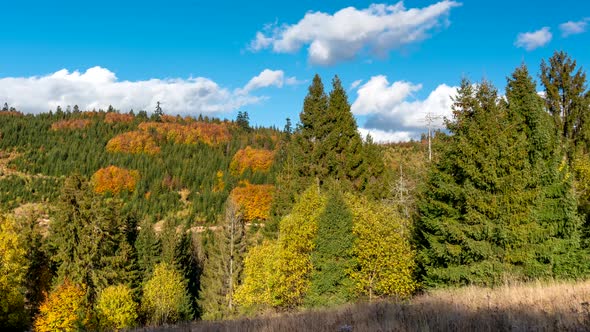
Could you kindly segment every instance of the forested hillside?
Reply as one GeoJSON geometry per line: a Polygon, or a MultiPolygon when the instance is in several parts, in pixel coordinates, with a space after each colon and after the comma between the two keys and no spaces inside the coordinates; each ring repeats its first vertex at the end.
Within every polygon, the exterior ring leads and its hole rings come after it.
{"type": "Polygon", "coordinates": [[[7,330],[114,330],[195,320],[217,320],[383,299],[407,299],[429,289],[473,285],[487,287],[534,280],[585,279],[590,272],[590,230],[588,221],[590,202],[590,97],[584,72],[566,53],[558,52],[541,65],[539,86],[523,64],[507,77],[506,91],[499,91],[489,82],[463,79],[453,102],[453,119],[446,119],[446,128],[432,136],[433,158],[429,159],[427,139],[397,144],[375,144],[370,136],[360,137],[346,91],[337,75],[326,86],[318,74],[312,80],[295,128],[288,119],[284,129],[250,127],[247,113],[240,111],[235,121],[165,115],[158,103],[157,112],[80,111],[77,106],[36,115],[20,113],[6,105],[0,113],[0,249],[0,325],[7,330]]]}

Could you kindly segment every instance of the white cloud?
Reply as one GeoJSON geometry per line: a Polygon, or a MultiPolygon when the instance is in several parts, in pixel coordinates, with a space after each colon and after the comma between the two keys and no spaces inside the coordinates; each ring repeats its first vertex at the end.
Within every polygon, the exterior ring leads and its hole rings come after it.
{"type": "Polygon", "coordinates": [[[55,110],[57,106],[78,105],[83,110],[106,108],[111,105],[124,111],[131,109],[152,111],[158,101],[162,102],[164,112],[171,114],[189,114],[229,112],[246,105],[255,104],[265,99],[265,97],[251,95],[250,92],[262,87],[273,86],[282,87],[284,72],[265,70],[251,80],[241,89],[230,90],[220,86],[210,79],[202,77],[183,79],[152,79],[140,81],[121,81],[110,70],[96,66],[83,72],[62,69],[52,74],[44,76],[0,78],[0,102],[5,102],[24,112],[33,113],[55,110]]]}
{"type": "Polygon", "coordinates": [[[355,80],[355,81],[351,83],[351,85],[349,89],[352,90],[357,88],[363,81],[364,80],[358,79],[360,80],[355,80]]]}
{"type": "Polygon", "coordinates": [[[385,141],[400,141],[419,138],[421,134],[426,132],[427,128],[425,117],[429,113],[436,118],[432,124],[435,129],[444,129],[444,118],[452,118],[452,96],[456,95],[457,88],[442,84],[432,91],[426,99],[422,100],[413,99],[413,93],[419,91],[423,86],[403,81],[394,82],[390,84],[385,76],[381,75],[373,77],[367,82],[359,87],[357,91],[358,96],[351,107],[354,114],[367,116],[363,128],[370,131],[376,140],[385,141]]]}
{"type": "Polygon", "coordinates": [[[245,85],[243,89],[240,89],[240,92],[244,93],[248,93],[253,90],[257,89],[271,86],[282,87],[284,83],[284,72],[281,70],[273,70],[265,69],[258,75],[254,77],[245,85]]]}
{"type": "Polygon", "coordinates": [[[386,76],[381,75],[373,77],[366,83],[357,90],[358,97],[352,105],[351,109],[354,114],[361,115],[379,113],[386,111],[399,104],[414,92],[419,91],[422,86],[403,81],[399,81],[389,85],[386,76]]]}
{"type": "Polygon", "coordinates": [[[549,27],[544,27],[534,32],[519,33],[515,42],[515,46],[524,48],[528,51],[544,46],[552,40],[552,34],[549,27]]]}
{"type": "Polygon", "coordinates": [[[413,132],[407,131],[395,131],[395,132],[376,129],[358,128],[359,132],[364,140],[368,134],[370,134],[374,142],[381,143],[403,142],[407,142],[411,140],[416,138],[413,132]]]}
{"type": "Polygon", "coordinates": [[[433,29],[449,25],[448,17],[452,8],[461,5],[456,1],[444,0],[427,7],[406,9],[401,1],[394,5],[374,4],[365,9],[357,9],[353,7],[343,8],[332,15],[327,13],[319,12],[308,12],[297,24],[287,25],[270,24],[256,34],[256,38],[250,43],[250,49],[254,51],[269,48],[278,53],[295,53],[307,44],[309,60],[312,64],[328,65],[355,58],[359,54],[366,52],[383,57],[390,51],[428,38],[433,29]]]}
{"type": "Polygon", "coordinates": [[[562,36],[563,37],[567,37],[571,35],[578,34],[585,32],[587,28],[587,21],[589,20],[588,18],[580,21],[570,21],[563,23],[559,25],[559,29],[561,30],[562,36]]]}
{"type": "Polygon", "coordinates": [[[307,82],[307,80],[299,80],[295,77],[289,77],[285,79],[285,84],[288,85],[298,85],[303,84],[307,82]]]}

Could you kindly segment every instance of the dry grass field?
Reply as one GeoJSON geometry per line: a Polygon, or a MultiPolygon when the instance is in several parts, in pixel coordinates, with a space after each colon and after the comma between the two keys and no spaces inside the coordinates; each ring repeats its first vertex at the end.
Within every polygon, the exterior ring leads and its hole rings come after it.
{"type": "Polygon", "coordinates": [[[467,287],[456,289],[438,290],[417,296],[406,302],[385,302],[361,303],[328,310],[313,310],[294,313],[266,315],[254,318],[215,322],[196,322],[173,326],[154,328],[145,328],[140,331],[313,331],[475,331],[479,332],[494,331],[590,331],[590,281],[576,283],[558,282],[543,283],[539,282],[527,284],[504,286],[493,289],[474,287],[467,287]]]}

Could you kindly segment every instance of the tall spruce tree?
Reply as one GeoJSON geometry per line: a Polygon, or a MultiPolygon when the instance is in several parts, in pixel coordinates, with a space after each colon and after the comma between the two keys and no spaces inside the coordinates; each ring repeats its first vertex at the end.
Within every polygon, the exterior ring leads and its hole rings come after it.
{"type": "Polygon", "coordinates": [[[318,163],[326,163],[324,167],[328,170],[326,175],[354,184],[356,189],[363,189],[363,184],[362,177],[366,169],[364,162],[363,143],[357,128],[356,121],[352,115],[350,105],[345,91],[338,76],[335,76],[332,82],[332,90],[329,96],[329,103],[325,121],[326,138],[321,147],[324,152],[325,158],[319,158],[318,163]]]}
{"type": "Polygon", "coordinates": [[[316,246],[311,254],[311,262],[313,266],[310,279],[311,279],[310,288],[306,295],[305,303],[309,306],[327,306],[343,304],[350,300],[353,295],[353,287],[352,282],[348,275],[354,265],[352,250],[354,242],[353,229],[353,217],[346,204],[340,192],[340,188],[335,187],[329,193],[325,208],[318,219],[317,231],[314,242],[316,246]]]}
{"type": "Polygon", "coordinates": [[[121,207],[119,202],[113,199],[105,199],[91,191],[87,182],[76,175],[66,180],[58,207],[58,212],[50,226],[50,237],[49,241],[51,250],[54,254],[52,258],[57,266],[58,282],[68,279],[77,283],[87,285],[87,295],[91,300],[102,289],[109,285],[121,283],[131,285],[133,284],[132,276],[129,272],[132,256],[132,247],[127,241],[128,224],[126,224],[127,218],[120,214],[121,207]]]}
{"type": "Polygon", "coordinates": [[[268,235],[274,238],[277,234],[279,221],[283,216],[287,215],[295,203],[296,197],[314,181],[319,182],[318,172],[320,172],[320,167],[314,158],[317,154],[316,150],[323,137],[320,133],[324,117],[328,107],[328,99],[320,76],[316,74],[313,79],[303,103],[303,108],[300,114],[300,121],[287,146],[286,150],[283,170],[277,177],[277,186],[272,208],[273,219],[271,223],[272,230],[268,235]]]}
{"type": "Polygon", "coordinates": [[[200,288],[200,280],[203,270],[202,261],[199,257],[199,253],[200,249],[197,243],[193,237],[193,233],[189,230],[185,230],[181,236],[176,246],[175,253],[175,260],[178,271],[182,273],[187,282],[187,290],[190,297],[191,306],[191,310],[194,318],[199,318],[201,315],[200,309],[197,302],[200,288]]]}
{"type": "Polygon", "coordinates": [[[236,308],[233,297],[236,288],[240,281],[243,267],[243,258],[245,251],[245,224],[239,206],[230,198],[226,204],[226,209],[221,231],[213,235],[213,240],[211,244],[207,249],[207,258],[205,262],[203,274],[201,281],[201,288],[199,305],[202,310],[202,319],[221,319],[230,317],[236,313],[236,308]]]}
{"type": "Polygon", "coordinates": [[[310,85],[308,94],[305,98],[302,112],[300,114],[300,124],[297,131],[296,144],[296,150],[293,152],[297,154],[299,164],[298,175],[305,177],[317,177],[323,175],[324,171],[321,164],[317,164],[317,158],[323,157],[318,151],[320,146],[327,135],[328,131],[325,126],[326,122],[326,115],[328,107],[328,97],[324,91],[324,87],[320,77],[316,74],[313,79],[312,84],[310,85]]]}
{"type": "Polygon", "coordinates": [[[161,253],[160,243],[154,230],[152,223],[146,219],[141,223],[139,233],[136,241],[135,242],[135,247],[137,254],[137,262],[142,281],[145,282],[151,278],[154,267],[160,262],[160,251],[161,253]]]}
{"type": "MultiPolygon", "coordinates": [[[[305,98],[303,109],[300,115],[300,122],[289,144],[284,162],[285,166],[277,181],[277,192],[274,203],[273,212],[277,219],[287,214],[295,202],[295,197],[314,182],[321,186],[330,178],[338,180],[344,188],[364,191],[369,187],[368,182],[373,182],[383,175],[383,169],[380,151],[371,144],[364,145],[357,128],[356,121],[353,116],[346,92],[338,76],[335,76],[332,82],[332,90],[327,97],[320,77],[316,74],[305,98]],[[375,163],[374,167],[369,167],[368,159],[375,163]],[[371,151],[365,151],[366,147],[371,151]]],[[[380,193],[374,186],[370,186],[370,191],[374,194],[380,193]]]]}
{"type": "Polygon", "coordinates": [[[582,146],[587,152],[590,144],[590,104],[589,94],[586,84],[586,74],[582,69],[578,68],[575,60],[572,60],[566,52],[561,51],[554,53],[547,64],[543,59],[541,66],[541,81],[545,89],[545,100],[547,109],[553,116],[557,131],[562,138],[567,148],[567,152],[571,158],[576,146],[582,146]]]}
{"type": "Polygon", "coordinates": [[[578,220],[564,173],[559,173],[553,154],[543,156],[539,151],[550,146],[550,139],[543,139],[552,129],[543,127],[542,113],[527,69],[519,68],[508,82],[507,96],[508,104],[500,101],[494,87],[484,81],[475,88],[467,79],[463,80],[453,105],[454,121],[446,123],[451,135],[444,146],[440,160],[432,169],[419,206],[418,235],[420,246],[419,260],[425,282],[429,285],[452,284],[468,284],[497,285],[508,279],[525,280],[542,277],[574,276],[578,273],[566,248],[571,247],[574,254],[578,249],[577,232],[578,220]],[[554,168],[546,170],[541,164],[554,168]],[[550,176],[543,172],[553,172],[550,176]]]}

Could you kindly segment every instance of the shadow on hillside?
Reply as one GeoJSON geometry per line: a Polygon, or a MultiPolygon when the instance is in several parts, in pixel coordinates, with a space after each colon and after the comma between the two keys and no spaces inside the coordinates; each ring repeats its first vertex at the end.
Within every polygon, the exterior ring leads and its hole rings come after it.
{"type": "Polygon", "coordinates": [[[529,308],[512,308],[508,309],[488,307],[475,309],[447,302],[409,304],[380,302],[381,303],[360,304],[328,311],[314,311],[271,317],[264,317],[216,322],[196,322],[164,327],[143,328],[135,331],[213,331],[226,332],[233,331],[340,331],[344,332],[353,331],[475,331],[479,332],[492,331],[590,331],[590,313],[588,304],[584,303],[579,311],[559,312],[529,308]]]}

